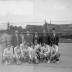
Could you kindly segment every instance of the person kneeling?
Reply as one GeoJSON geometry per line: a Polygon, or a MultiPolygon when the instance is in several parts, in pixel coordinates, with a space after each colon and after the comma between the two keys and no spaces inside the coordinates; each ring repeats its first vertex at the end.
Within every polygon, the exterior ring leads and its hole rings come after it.
{"type": "Polygon", "coordinates": [[[16,64],[21,64],[20,58],[22,57],[20,48],[21,47],[17,46],[14,48],[15,58],[16,64]]]}
{"type": "Polygon", "coordinates": [[[44,46],[43,54],[44,52],[44,61],[49,63],[50,61],[49,62],[50,58],[49,60],[50,50],[50,46],[46,44],[44,44],[43,48],[44,46]]]}
{"type": "Polygon", "coordinates": [[[51,58],[51,62],[55,63],[59,63],[60,54],[58,50],[58,46],[57,45],[53,45],[52,47],[51,58]]]}
{"type": "Polygon", "coordinates": [[[3,56],[3,62],[7,63],[5,64],[10,64],[13,60],[13,47],[9,45],[8,46],[8,47],[4,49],[3,56]]]}

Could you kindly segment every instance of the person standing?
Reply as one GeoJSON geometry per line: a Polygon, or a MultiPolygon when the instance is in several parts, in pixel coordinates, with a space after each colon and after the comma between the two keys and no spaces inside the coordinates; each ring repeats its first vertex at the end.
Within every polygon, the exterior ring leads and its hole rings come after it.
{"type": "Polygon", "coordinates": [[[16,47],[16,46],[21,44],[22,42],[22,40],[18,32],[19,31],[14,31],[16,32],[12,34],[11,42],[12,46],[16,47]]]}
{"type": "Polygon", "coordinates": [[[52,35],[50,37],[52,47],[53,45],[57,45],[58,47],[59,40],[59,36],[56,34],[55,29],[54,27],[52,30],[52,35]]]}
{"type": "Polygon", "coordinates": [[[28,46],[32,46],[31,45],[33,42],[33,36],[28,30],[25,35],[25,41],[28,46]]]}
{"type": "Polygon", "coordinates": [[[52,35],[50,37],[51,47],[52,45],[51,50],[51,58],[53,62],[59,61],[59,58],[60,56],[58,48],[59,48],[59,43],[58,45],[59,41],[59,36],[56,34],[55,29],[54,27],[52,30],[52,35]]]}
{"type": "Polygon", "coordinates": [[[22,51],[25,47],[25,38],[23,37],[25,37],[23,32],[21,33],[22,43],[20,44],[20,48],[22,51]]]}
{"type": "Polygon", "coordinates": [[[16,62],[17,64],[21,64],[21,60],[20,60],[22,56],[21,52],[20,47],[18,44],[14,49],[14,51],[16,62]]]}
{"type": "Polygon", "coordinates": [[[41,45],[47,44],[47,34],[44,28],[42,35],[40,37],[40,41],[41,45]]]}
{"type": "Polygon", "coordinates": [[[36,40],[39,45],[39,37],[37,32],[35,32],[33,36],[33,43],[34,45],[36,40]]]}

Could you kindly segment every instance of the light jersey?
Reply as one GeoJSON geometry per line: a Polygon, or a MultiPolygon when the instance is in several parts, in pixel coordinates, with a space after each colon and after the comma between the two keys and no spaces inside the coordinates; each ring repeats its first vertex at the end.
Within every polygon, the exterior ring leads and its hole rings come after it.
{"type": "Polygon", "coordinates": [[[41,54],[43,54],[44,48],[44,46],[43,46],[39,49],[41,50],[41,54]]]}
{"type": "Polygon", "coordinates": [[[56,45],[54,46],[52,46],[51,51],[51,53],[58,53],[58,46],[56,45]]]}
{"type": "Polygon", "coordinates": [[[50,54],[50,46],[48,45],[44,46],[42,46],[41,49],[42,54],[43,52],[48,54],[49,52],[50,54]]]}
{"type": "Polygon", "coordinates": [[[3,56],[12,56],[13,54],[13,48],[11,46],[10,49],[6,48],[5,50],[4,48],[3,56]]]}
{"type": "Polygon", "coordinates": [[[34,49],[31,47],[28,47],[29,56],[32,60],[35,55],[34,52],[34,49]]]}
{"type": "Polygon", "coordinates": [[[16,57],[21,56],[21,50],[18,48],[16,47],[14,48],[15,54],[16,57]]]}
{"type": "Polygon", "coordinates": [[[51,46],[47,45],[46,44],[45,53],[50,53],[50,47],[51,46]]]}
{"type": "Polygon", "coordinates": [[[26,56],[28,56],[28,49],[24,48],[21,52],[23,54],[21,55],[25,57],[26,56]]]}
{"type": "Polygon", "coordinates": [[[34,48],[36,51],[39,47],[40,49],[40,45],[38,44],[34,46],[34,48]]]}
{"type": "Polygon", "coordinates": [[[40,45],[38,44],[36,46],[35,44],[33,51],[34,51],[34,55],[36,58],[37,51],[40,47],[40,45]]]}
{"type": "Polygon", "coordinates": [[[37,51],[40,47],[40,45],[38,44],[34,46],[34,54],[36,57],[37,51]]]}
{"type": "Polygon", "coordinates": [[[20,50],[23,50],[24,46],[23,44],[20,44],[20,50]]]}
{"type": "Polygon", "coordinates": [[[24,53],[26,49],[24,45],[22,44],[20,44],[20,49],[23,56],[24,54],[24,53]]]}

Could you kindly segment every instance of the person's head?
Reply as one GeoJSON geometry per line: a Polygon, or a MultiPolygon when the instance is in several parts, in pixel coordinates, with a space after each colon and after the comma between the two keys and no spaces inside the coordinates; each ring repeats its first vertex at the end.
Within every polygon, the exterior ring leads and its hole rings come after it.
{"type": "Polygon", "coordinates": [[[14,46],[11,46],[11,48],[14,48],[14,46]]]}
{"type": "Polygon", "coordinates": [[[44,28],[43,33],[43,35],[46,36],[46,30],[44,28]]]}
{"type": "Polygon", "coordinates": [[[55,32],[55,28],[53,28],[52,31],[53,35],[57,34],[55,32]]]}
{"type": "Polygon", "coordinates": [[[17,31],[16,29],[15,34],[18,34],[18,30],[17,31]]]}
{"type": "Polygon", "coordinates": [[[45,29],[43,29],[43,33],[46,33],[45,29]]]}
{"type": "Polygon", "coordinates": [[[35,36],[38,36],[38,34],[39,33],[35,32],[35,36]]]}
{"type": "Polygon", "coordinates": [[[36,41],[35,39],[34,44],[37,45],[37,40],[36,41]]]}
{"type": "Polygon", "coordinates": [[[44,42],[43,46],[46,48],[46,44],[44,42]]]}
{"type": "Polygon", "coordinates": [[[26,35],[30,35],[30,32],[29,31],[25,32],[28,34],[26,35]]]}
{"type": "Polygon", "coordinates": [[[11,46],[9,43],[7,47],[9,51],[10,48],[11,46]]]}

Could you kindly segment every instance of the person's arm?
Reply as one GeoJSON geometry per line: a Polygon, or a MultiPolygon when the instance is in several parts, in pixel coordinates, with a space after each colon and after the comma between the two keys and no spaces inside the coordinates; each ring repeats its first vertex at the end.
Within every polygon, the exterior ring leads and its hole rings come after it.
{"type": "Polygon", "coordinates": [[[50,53],[50,47],[48,45],[48,49],[47,53],[50,53]]]}
{"type": "Polygon", "coordinates": [[[12,49],[11,47],[10,52],[13,57],[13,48],[12,49]]]}
{"type": "Polygon", "coordinates": [[[3,56],[7,56],[6,51],[6,49],[4,49],[3,56]]]}
{"type": "Polygon", "coordinates": [[[59,46],[55,45],[56,53],[58,53],[59,49],[58,51],[58,47],[59,46]]]}
{"type": "Polygon", "coordinates": [[[24,51],[22,47],[23,46],[20,47],[22,57],[24,53],[23,54],[24,51]]]}
{"type": "Polygon", "coordinates": [[[16,58],[17,56],[17,51],[16,50],[17,48],[15,46],[14,51],[16,58]]]}
{"type": "Polygon", "coordinates": [[[58,45],[59,41],[59,36],[56,36],[56,45],[58,45]]]}

